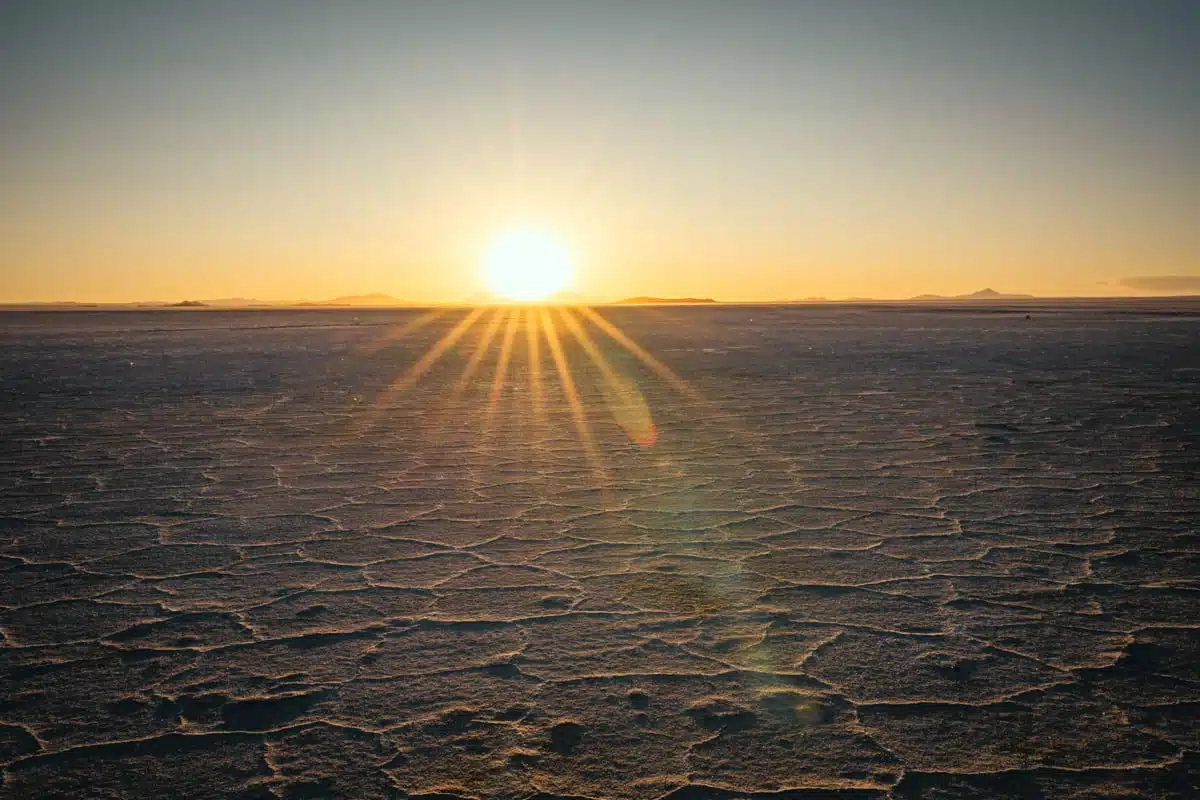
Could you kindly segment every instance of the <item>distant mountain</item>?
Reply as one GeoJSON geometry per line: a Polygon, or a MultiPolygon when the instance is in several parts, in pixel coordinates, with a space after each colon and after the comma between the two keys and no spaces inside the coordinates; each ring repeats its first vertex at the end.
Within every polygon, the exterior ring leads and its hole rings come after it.
{"type": "Polygon", "coordinates": [[[709,304],[718,302],[711,298],[668,298],[644,296],[638,296],[621,300],[616,304],[709,304]]]}
{"type": "Polygon", "coordinates": [[[51,308],[92,308],[97,307],[97,303],[88,303],[73,301],[24,301],[25,302],[2,303],[7,307],[51,308]]]}
{"type": "Polygon", "coordinates": [[[989,288],[987,288],[968,294],[953,296],[945,296],[933,294],[922,294],[908,299],[915,301],[937,301],[960,300],[1003,300],[1026,299],[1035,299],[1035,295],[1011,293],[1001,293],[989,288]]]}
{"type": "Polygon", "coordinates": [[[370,294],[340,296],[326,301],[306,301],[293,304],[299,307],[371,307],[404,305],[405,303],[399,299],[384,293],[368,293],[370,294]]]}
{"type": "Polygon", "coordinates": [[[199,308],[208,307],[208,304],[204,302],[191,300],[185,300],[179,302],[168,304],[168,307],[181,308],[199,308]]]}
{"type": "Polygon", "coordinates": [[[960,296],[955,299],[980,299],[984,300],[999,299],[1034,299],[1035,295],[1016,293],[1003,293],[997,292],[989,288],[984,289],[967,295],[960,296]]]}
{"type": "Polygon", "coordinates": [[[228,298],[220,298],[205,300],[206,305],[217,307],[236,307],[268,306],[276,304],[266,302],[251,298],[237,297],[230,297],[228,298]]]}

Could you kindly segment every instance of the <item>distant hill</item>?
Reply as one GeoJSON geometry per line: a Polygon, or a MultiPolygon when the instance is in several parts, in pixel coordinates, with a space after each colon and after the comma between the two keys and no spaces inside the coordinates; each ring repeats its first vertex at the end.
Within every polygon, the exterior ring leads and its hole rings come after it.
{"type": "Polygon", "coordinates": [[[24,301],[22,302],[10,302],[0,303],[0,307],[4,308],[19,309],[56,309],[60,310],[79,309],[87,309],[98,308],[100,304],[71,301],[24,301]]]}
{"type": "Polygon", "coordinates": [[[718,302],[711,298],[668,298],[644,296],[639,296],[625,299],[618,301],[618,304],[710,304],[718,302]]]}
{"type": "Polygon", "coordinates": [[[274,304],[258,300],[253,298],[234,297],[204,300],[206,305],[217,307],[238,307],[269,306],[274,304]]]}
{"type": "Polygon", "coordinates": [[[404,301],[384,293],[370,293],[369,294],[342,296],[323,301],[307,301],[293,304],[299,307],[368,307],[404,305],[404,301]]]}
{"type": "Polygon", "coordinates": [[[85,308],[96,307],[97,303],[86,303],[74,301],[25,301],[27,302],[6,303],[3,305],[18,307],[83,307],[85,308]]]}
{"type": "Polygon", "coordinates": [[[1035,299],[1035,295],[1010,293],[1001,293],[989,288],[987,288],[968,294],[953,296],[945,296],[933,294],[922,294],[908,299],[914,301],[982,300],[1002,300],[1025,299],[1035,299]]]}
{"type": "Polygon", "coordinates": [[[169,304],[168,307],[181,308],[199,308],[208,307],[208,304],[204,302],[191,300],[185,300],[178,302],[169,304]]]}

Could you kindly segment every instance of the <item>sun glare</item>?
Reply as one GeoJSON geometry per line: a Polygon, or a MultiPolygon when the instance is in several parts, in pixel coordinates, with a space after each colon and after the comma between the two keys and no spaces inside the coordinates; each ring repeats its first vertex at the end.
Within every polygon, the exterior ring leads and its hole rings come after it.
{"type": "Polygon", "coordinates": [[[541,230],[522,228],[508,231],[500,235],[490,247],[485,258],[484,275],[487,285],[497,296],[510,300],[524,302],[545,300],[566,288],[573,274],[573,262],[569,251],[562,241],[552,234],[541,230]]]}

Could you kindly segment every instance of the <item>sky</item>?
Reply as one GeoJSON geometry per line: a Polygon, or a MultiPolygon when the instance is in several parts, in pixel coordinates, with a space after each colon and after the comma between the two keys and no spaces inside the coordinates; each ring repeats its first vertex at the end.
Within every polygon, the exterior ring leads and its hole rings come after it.
{"type": "Polygon", "coordinates": [[[0,302],[177,300],[240,297],[282,302],[380,291],[411,302],[459,301],[480,296],[483,253],[503,231],[528,226],[552,232],[566,243],[576,263],[571,296],[594,301],[644,294],[746,300],[960,294],[984,288],[1052,296],[1200,293],[1200,2],[877,0],[746,0],[466,1],[333,0],[0,0],[0,302]]]}

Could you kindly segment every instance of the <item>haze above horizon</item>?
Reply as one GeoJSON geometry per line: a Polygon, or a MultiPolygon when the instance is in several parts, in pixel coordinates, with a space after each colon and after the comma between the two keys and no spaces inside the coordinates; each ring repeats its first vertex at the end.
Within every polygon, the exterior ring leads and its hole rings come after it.
{"type": "Polygon", "coordinates": [[[633,296],[718,298],[727,301],[968,294],[984,286],[1045,296],[1184,294],[1200,292],[1200,71],[1193,43],[1200,38],[1200,6],[1189,2],[940,3],[927,0],[880,3],[682,2],[571,5],[549,2],[177,2],[56,0],[0,7],[0,302],[329,297],[383,293],[412,302],[453,302],[479,296],[488,242],[527,223],[550,230],[571,248],[571,296],[586,302],[633,296]]]}

